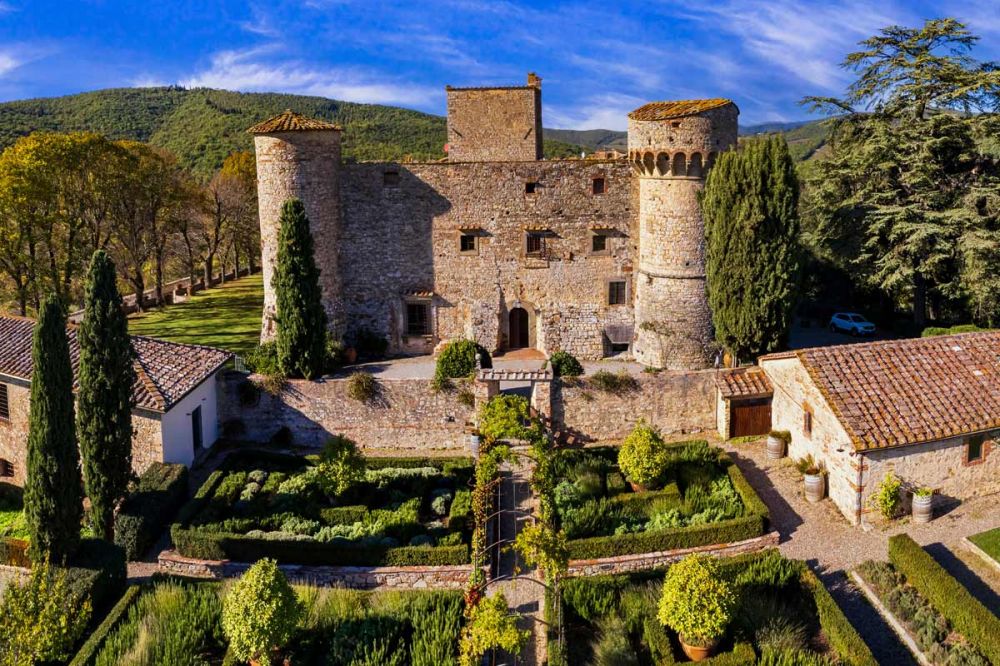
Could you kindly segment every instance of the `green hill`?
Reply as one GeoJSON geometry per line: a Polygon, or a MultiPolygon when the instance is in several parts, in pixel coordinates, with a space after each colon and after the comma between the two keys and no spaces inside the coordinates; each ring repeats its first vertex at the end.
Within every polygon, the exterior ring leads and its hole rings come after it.
{"type": "MultiPolygon", "coordinates": [[[[160,145],[176,153],[183,163],[201,175],[211,174],[231,151],[251,149],[253,141],[244,129],[289,107],[306,115],[340,123],[345,128],[343,153],[346,160],[431,160],[443,158],[446,139],[446,118],[392,106],[343,102],[320,97],[270,93],[242,93],[209,89],[188,89],[171,87],[109,89],[55,98],[43,98],[0,103],[0,149],[34,131],[96,131],[117,139],[135,139],[160,145]]],[[[582,150],[625,147],[626,133],[612,130],[571,130],[545,129],[544,156],[551,158],[578,156],[582,150]]],[[[767,127],[767,131],[785,131],[797,159],[807,159],[823,145],[826,130],[813,122],[782,127],[767,127]]],[[[755,133],[751,126],[741,133],[755,133]]]]}

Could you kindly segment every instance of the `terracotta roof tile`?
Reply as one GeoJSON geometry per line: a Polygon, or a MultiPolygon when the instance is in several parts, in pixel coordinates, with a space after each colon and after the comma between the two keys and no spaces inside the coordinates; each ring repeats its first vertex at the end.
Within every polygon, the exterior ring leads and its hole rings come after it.
{"type": "Polygon", "coordinates": [[[764,372],[759,367],[741,368],[721,372],[715,380],[723,398],[743,398],[768,396],[773,394],[773,387],[764,372]]]}
{"type": "Polygon", "coordinates": [[[287,110],[280,114],[250,127],[247,132],[253,134],[262,134],[293,131],[328,130],[342,131],[339,125],[325,121],[306,117],[291,110],[287,110]]]}
{"type": "Polygon", "coordinates": [[[642,121],[653,121],[690,116],[734,103],[730,100],[722,98],[713,98],[711,99],[650,102],[636,109],[627,115],[630,119],[642,121]]]}
{"type": "MultiPolygon", "coordinates": [[[[132,389],[136,406],[159,411],[166,411],[193,389],[207,379],[232,357],[230,352],[209,347],[174,343],[141,336],[132,336],[132,342],[136,355],[136,381],[132,389]]],[[[34,319],[0,315],[0,373],[30,382],[33,367],[31,354],[34,319]]],[[[78,372],[79,352],[75,325],[67,328],[74,376],[78,372]]]]}
{"type": "Polygon", "coordinates": [[[886,448],[948,438],[1000,427],[1000,335],[1000,331],[886,341],[798,350],[797,356],[837,416],[858,450],[886,448]]]}

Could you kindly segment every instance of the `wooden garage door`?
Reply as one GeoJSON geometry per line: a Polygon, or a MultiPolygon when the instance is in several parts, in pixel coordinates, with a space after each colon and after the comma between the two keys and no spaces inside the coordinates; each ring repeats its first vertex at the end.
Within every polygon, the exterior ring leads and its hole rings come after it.
{"type": "Polygon", "coordinates": [[[732,401],[730,415],[730,437],[737,437],[767,434],[771,428],[771,402],[770,398],[752,400],[732,401]]]}

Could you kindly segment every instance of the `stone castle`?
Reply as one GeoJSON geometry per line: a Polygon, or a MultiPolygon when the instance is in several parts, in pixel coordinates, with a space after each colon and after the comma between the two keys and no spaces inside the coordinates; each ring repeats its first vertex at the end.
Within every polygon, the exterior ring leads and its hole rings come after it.
{"type": "Polygon", "coordinates": [[[525,87],[447,88],[448,159],[425,163],[342,163],[340,127],[288,111],[249,129],[255,138],[265,292],[262,340],[273,336],[274,296],[270,288],[282,203],[295,196],[304,202],[313,230],[324,301],[332,332],[349,340],[364,328],[388,339],[391,354],[425,354],[445,339],[472,338],[493,352],[532,347],[547,353],[563,349],[585,360],[625,353],[649,367],[691,370],[707,366],[712,330],[705,283],[704,232],[697,196],[718,153],[736,146],[738,107],[724,99],[648,103],[629,114],[627,159],[542,160],[541,79],[530,73],[525,87]]]}

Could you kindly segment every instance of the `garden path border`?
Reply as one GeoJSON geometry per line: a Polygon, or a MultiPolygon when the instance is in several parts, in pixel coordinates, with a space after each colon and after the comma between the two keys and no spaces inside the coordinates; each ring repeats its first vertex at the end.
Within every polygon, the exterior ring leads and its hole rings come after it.
{"type": "MultiPolygon", "coordinates": [[[[324,587],[344,587],[354,589],[442,589],[463,590],[468,580],[471,570],[469,565],[402,566],[397,567],[313,565],[279,564],[279,568],[291,582],[312,584],[324,587]]],[[[158,559],[159,571],[185,577],[220,580],[237,577],[251,567],[250,563],[221,560],[208,560],[184,557],[172,549],[160,553],[158,559]]]]}
{"type": "Polygon", "coordinates": [[[571,577],[625,573],[658,568],[677,561],[690,554],[704,554],[719,557],[727,557],[754,552],[778,546],[780,534],[776,531],[770,531],[760,536],[732,543],[713,544],[672,550],[614,556],[605,558],[574,560],[570,561],[567,575],[571,577]]]}
{"type": "Polygon", "coordinates": [[[897,635],[921,666],[933,666],[931,661],[927,657],[900,621],[881,601],[877,595],[857,572],[852,569],[849,573],[850,577],[854,583],[862,592],[876,610],[897,635]]]}
{"type": "Polygon", "coordinates": [[[989,554],[973,542],[967,537],[963,537],[961,540],[962,545],[985,562],[988,565],[998,572],[1000,572],[1000,563],[989,554]]]}

